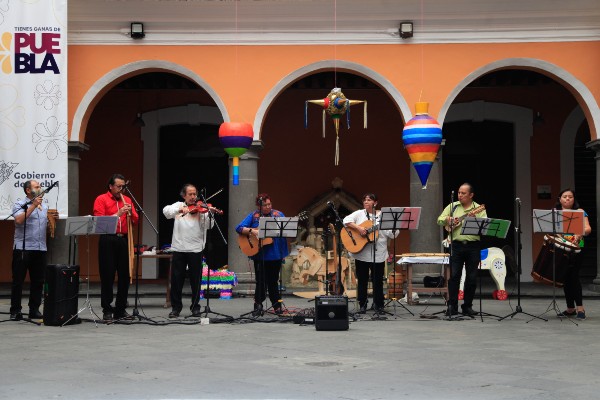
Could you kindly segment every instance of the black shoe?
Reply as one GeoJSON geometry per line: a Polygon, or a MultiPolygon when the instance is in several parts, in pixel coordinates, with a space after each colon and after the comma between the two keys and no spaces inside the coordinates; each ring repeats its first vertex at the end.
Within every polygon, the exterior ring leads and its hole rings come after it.
{"type": "Polygon", "coordinates": [[[576,310],[572,311],[566,310],[556,315],[559,317],[570,317],[578,315],[576,310]]]}
{"type": "Polygon", "coordinates": [[[384,306],[380,306],[374,305],[373,308],[374,311],[378,313],[380,313],[384,312],[384,306]]]}
{"type": "Polygon", "coordinates": [[[453,316],[458,315],[458,308],[459,307],[450,305],[451,306],[448,306],[447,310],[445,314],[445,315],[449,317],[453,316]]]}
{"type": "Polygon", "coordinates": [[[258,316],[262,316],[263,314],[263,308],[262,304],[255,303],[254,305],[254,309],[252,313],[252,316],[256,317],[258,316]]]}
{"type": "Polygon", "coordinates": [[[134,319],[134,317],[127,312],[125,311],[121,311],[123,312],[115,312],[114,315],[114,319],[117,320],[121,320],[130,321],[134,319]]]}
{"type": "Polygon", "coordinates": [[[478,313],[473,310],[471,306],[462,306],[462,314],[465,316],[473,317],[474,316],[478,314],[478,313]]]}
{"type": "Polygon", "coordinates": [[[197,306],[192,309],[192,316],[195,317],[200,317],[201,315],[201,307],[199,306],[197,306]]]}
{"type": "Polygon", "coordinates": [[[23,319],[23,316],[21,312],[10,313],[10,320],[13,321],[19,321],[23,319]]]}
{"type": "Polygon", "coordinates": [[[42,319],[43,317],[44,316],[40,313],[38,309],[33,309],[35,310],[30,310],[28,315],[30,319],[42,319]]]}
{"type": "Polygon", "coordinates": [[[103,314],[103,320],[106,321],[112,321],[113,319],[113,315],[112,311],[104,311],[103,314]]]}
{"type": "Polygon", "coordinates": [[[176,310],[173,309],[170,313],[169,312],[168,318],[178,318],[180,314],[180,311],[176,310]]]}
{"type": "Polygon", "coordinates": [[[360,305],[359,313],[364,314],[367,312],[367,307],[366,305],[362,305],[361,307],[360,305]]]}

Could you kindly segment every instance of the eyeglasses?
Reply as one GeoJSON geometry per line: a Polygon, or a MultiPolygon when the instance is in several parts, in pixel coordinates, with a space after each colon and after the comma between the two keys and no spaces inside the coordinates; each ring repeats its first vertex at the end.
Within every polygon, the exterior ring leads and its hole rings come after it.
{"type": "Polygon", "coordinates": [[[262,206],[265,207],[272,207],[272,204],[270,203],[263,203],[262,206]]]}
{"type": "Polygon", "coordinates": [[[117,189],[121,189],[126,185],[111,185],[114,187],[119,188],[117,189]]]}

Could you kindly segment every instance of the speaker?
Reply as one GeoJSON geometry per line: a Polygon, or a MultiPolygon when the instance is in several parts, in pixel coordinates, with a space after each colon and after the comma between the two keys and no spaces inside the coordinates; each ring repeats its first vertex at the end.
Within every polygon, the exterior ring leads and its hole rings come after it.
{"type": "Polygon", "coordinates": [[[78,309],[78,298],[80,269],[79,265],[51,264],[46,267],[45,274],[44,299],[43,320],[45,325],[54,326],[62,325],[71,318],[70,324],[81,322],[76,316],[78,309]],[[72,315],[76,317],[71,319],[72,315]]]}
{"type": "Polygon", "coordinates": [[[348,298],[344,296],[317,296],[315,299],[315,324],[316,330],[349,330],[348,311],[348,298]]]}

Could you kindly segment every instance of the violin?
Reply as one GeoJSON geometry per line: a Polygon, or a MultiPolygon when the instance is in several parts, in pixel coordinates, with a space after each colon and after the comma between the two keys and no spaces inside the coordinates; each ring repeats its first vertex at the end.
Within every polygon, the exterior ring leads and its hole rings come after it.
{"type": "Polygon", "coordinates": [[[214,213],[221,215],[223,215],[223,211],[215,207],[213,207],[211,203],[204,203],[200,201],[199,200],[196,204],[188,205],[187,204],[188,210],[190,214],[202,213],[201,214],[207,213],[209,210],[214,213]]]}

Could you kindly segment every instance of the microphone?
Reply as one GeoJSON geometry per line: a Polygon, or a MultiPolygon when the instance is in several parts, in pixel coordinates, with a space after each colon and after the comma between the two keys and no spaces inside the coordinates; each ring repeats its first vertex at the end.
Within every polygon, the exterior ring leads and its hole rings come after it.
{"type": "Polygon", "coordinates": [[[521,204],[521,199],[517,197],[515,200],[517,202],[520,204],[521,204]]]}
{"type": "Polygon", "coordinates": [[[53,184],[46,189],[45,188],[44,193],[49,193],[51,189],[55,187],[56,186],[58,186],[59,182],[57,181],[56,180],[53,184]]]}
{"type": "Polygon", "coordinates": [[[335,209],[335,204],[331,201],[327,201],[327,205],[335,209]]]}
{"type": "Polygon", "coordinates": [[[129,185],[131,182],[131,180],[127,180],[124,185],[123,187],[125,187],[129,186],[129,185]]]}

